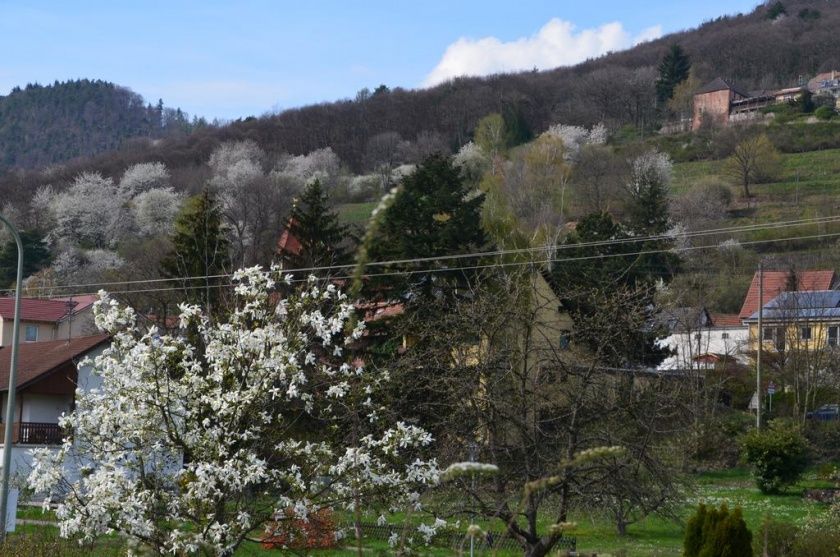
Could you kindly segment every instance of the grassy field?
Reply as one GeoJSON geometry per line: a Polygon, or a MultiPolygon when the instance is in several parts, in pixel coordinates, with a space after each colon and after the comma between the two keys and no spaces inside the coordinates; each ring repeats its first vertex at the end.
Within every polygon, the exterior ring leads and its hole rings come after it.
{"type": "MultiPolygon", "coordinates": [[[[683,512],[683,520],[687,519],[700,502],[716,505],[726,502],[731,508],[738,506],[742,508],[746,522],[757,538],[765,517],[797,525],[803,524],[808,517],[825,512],[825,506],[802,499],[803,490],[810,487],[823,487],[827,485],[812,472],[786,494],[775,496],[767,496],[759,493],[746,469],[737,469],[723,472],[702,474],[695,478],[695,489],[689,496],[683,512]]],[[[619,538],[610,522],[603,517],[580,513],[573,517],[578,526],[572,534],[577,537],[580,554],[619,555],[630,557],[677,556],[681,554],[682,538],[682,527],[680,523],[651,517],[629,527],[627,536],[619,538]]],[[[100,555],[107,556],[120,554],[125,548],[118,539],[112,538],[92,548],[81,548],[91,553],[77,552],[76,544],[59,539],[55,527],[27,525],[18,527],[18,531],[10,536],[11,544],[48,546],[51,550],[50,555],[100,555]]],[[[275,555],[284,553],[278,550],[266,550],[255,544],[248,544],[236,552],[237,557],[275,555]]],[[[389,549],[385,541],[371,541],[366,544],[365,555],[389,555],[389,549]]],[[[23,508],[19,513],[19,518],[53,521],[53,516],[31,508],[23,508]]],[[[436,557],[458,553],[447,547],[433,547],[422,550],[419,554],[436,557]]],[[[327,551],[316,551],[308,554],[341,557],[355,555],[355,550],[347,548],[327,551]]],[[[504,557],[520,554],[512,551],[484,552],[476,554],[504,557]]],[[[38,557],[40,553],[29,550],[23,553],[12,553],[3,549],[2,554],[38,557]]],[[[501,524],[482,524],[494,530],[500,530],[501,524]]]]}
{"type": "Polygon", "coordinates": [[[337,207],[339,216],[344,223],[354,225],[365,225],[369,219],[372,211],[377,206],[378,201],[374,202],[366,202],[342,204],[337,207]]]}

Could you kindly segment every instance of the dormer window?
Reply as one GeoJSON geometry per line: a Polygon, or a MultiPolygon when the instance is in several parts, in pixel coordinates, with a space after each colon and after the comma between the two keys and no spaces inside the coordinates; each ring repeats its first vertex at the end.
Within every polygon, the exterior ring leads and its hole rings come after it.
{"type": "Polygon", "coordinates": [[[24,337],[25,342],[36,342],[38,339],[38,325],[26,325],[25,328],[25,339],[24,337]]]}

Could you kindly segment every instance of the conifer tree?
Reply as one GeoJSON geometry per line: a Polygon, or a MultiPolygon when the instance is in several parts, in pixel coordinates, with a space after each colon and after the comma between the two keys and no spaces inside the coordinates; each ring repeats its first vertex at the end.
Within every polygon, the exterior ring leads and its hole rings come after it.
{"type": "Polygon", "coordinates": [[[227,279],[217,276],[230,271],[230,246],[223,223],[221,209],[216,199],[211,192],[205,189],[203,193],[187,200],[175,222],[175,230],[171,239],[173,248],[168,257],[162,262],[161,269],[163,275],[181,281],[187,302],[203,305],[208,313],[217,306],[221,294],[219,286],[227,279]]]}
{"type": "Polygon", "coordinates": [[[672,44],[658,67],[659,75],[656,85],[657,100],[662,107],[673,95],[675,87],[688,78],[691,67],[690,59],[681,47],[677,44],[672,44]]]}
{"type": "MultiPolygon", "coordinates": [[[[43,236],[35,231],[21,231],[20,236],[25,256],[23,263],[23,273],[24,279],[48,266],[51,259],[50,253],[44,242],[43,236]]],[[[0,288],[12,285],[16,278],[18,257],[17,246],[14,240],[10,239],[0,250],[0,288]]]]}
{"type": "MultiPolygon", "coordinates": [[[[474,194],[462,180],[459,170],[448,157],[434,154],[419,165],[413,173],[405,177],[396,196],[377,223],[375,235],[366,239],[364,253],[367,261],[382,261],[427,258],[478,251],[486,244],[487,238],[481,226],[481,208],[484,198],[483,194],[474,194]]],[[[403,295],[410,289],[416,294],[423,292],[428,293],[433,289],[440,293],[448,279],[458,280],[458,271],[446,272],[446,268],[462,266],[462,260],[433,261],[376,268],[374,272],[389,270],[413,271],[410,275],[392,277],[380,282],[380,286],[387,284],[394,294],[403,295]],[[434,273],[416,271],[429,268],[437,268],[434,273]]]]}
{"type": "MultiPolygon", "coordinates": [[[[345,264],[350,260],[352,238],[349,227],[341,223],[337,214],[329,205],[328,196],[321,186],[320,181],[316,179],[306,186],[299,200],[291,211],[287,232],[296,239],[300,246],[296,253],[286,252],[279,254],[284,260],[284,267],[291,269],[314,268],[345,264]]],[[[327,269],[320,271],[306,272],[318,276],[335,275],[338,270],[333,271],[327,269]]]]}

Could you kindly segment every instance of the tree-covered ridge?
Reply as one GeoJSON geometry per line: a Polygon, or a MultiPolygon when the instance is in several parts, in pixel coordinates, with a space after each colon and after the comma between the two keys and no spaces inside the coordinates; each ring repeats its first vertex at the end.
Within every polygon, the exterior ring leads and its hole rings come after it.
{"type": "Polygon", "coordinates": [[[6,96],[0,96],[0,169],[15,167],[34,168],[117,149],[123,145],[126,139],[137,137],[160,137],[174,131],[187,131],[190,127],[185,113],[178,109],[165,108],[161,100],[154,106],[146,103],[142,97],[126,88],[100,80],[81,79],[47,85],[31,84],[23,88],[16,87],[6,96]]]}

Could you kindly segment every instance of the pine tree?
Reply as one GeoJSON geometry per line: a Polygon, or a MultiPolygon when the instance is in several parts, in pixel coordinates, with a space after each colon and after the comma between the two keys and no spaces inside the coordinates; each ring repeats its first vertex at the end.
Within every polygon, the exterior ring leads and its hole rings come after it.
{"type": "Polygon", "coordinates": [[[656,84],[657,100],[661,106],[671,99],[673,95],[675,87],[688,78],[691,67],[690,59],[681,47],[677,44],[673,44],[669,49],[658,67],[659,77],[656,84]]]}
{"type": "MultiPolygon", "coordinates": [[[[287,228],[288,234],[296,239],[300,247],[293,253],[288,251],[279,254],[284,260],[284,267],[292,269],[325,267],[344,264],[350,260],[350,246],[352,239],[349,227],[341,223],[336,212],[330,208],[327,195],[319,181],[315,180],[306,186],[299,200],[292,210],[287,228]]],[[[335,271],[326,270],[309,273],[318,276],[334,275],[335,271]]]]}
{"type": "Polygon", "coordinates": [[[175,222],[175,230],[172,237],[173,249],[167,258],[162,262],[161,269],[163,275],[181,281],[188,302],[205,306],[208,313],[217,306],[221,295],[219,286],[227,280],[217,276],[230,271],[230,247],[219,204],[209,191],[205,190],[202,194],[191,198],[186,202],[175,222]]]}
{"type": "MultiPolygon", "coordinates": [[[[378,221],[375,234],[367,239],[364,248],[367,261],[399,260],[476,252],[486,244],[487,239],[481,225],[481,208],[484,198],[483,194],[474,195],[448,157],[434,154],[419,165],[413,173],[405,177],[395,199],[378,221]]],[[[375,268],[376,273],[387,269],[408,271],[436,267],[441,271],[432,273],[416,272],[404,277],[391,277],[377,283],[380,287],[386,283],[391,291],[405,294],[409,288],[416,294],[443,291],[446,281],[464,276],[456,271],[446,272],[445,268],[461,266],[461,261],[435,261],[375,268]]]]}
{"type": "MultiPolygon", "coordinates": [[[[50,265],[51,255],[44,242],[42,235],[35,231],[21,231],[20,236],[24,251],[23,270],[24,279],[50,265]]],[[[17,246],[15,240],[9,240],[0,250],[0,287],[10,286],[16,281],[18,257],[17,246]]]]}

